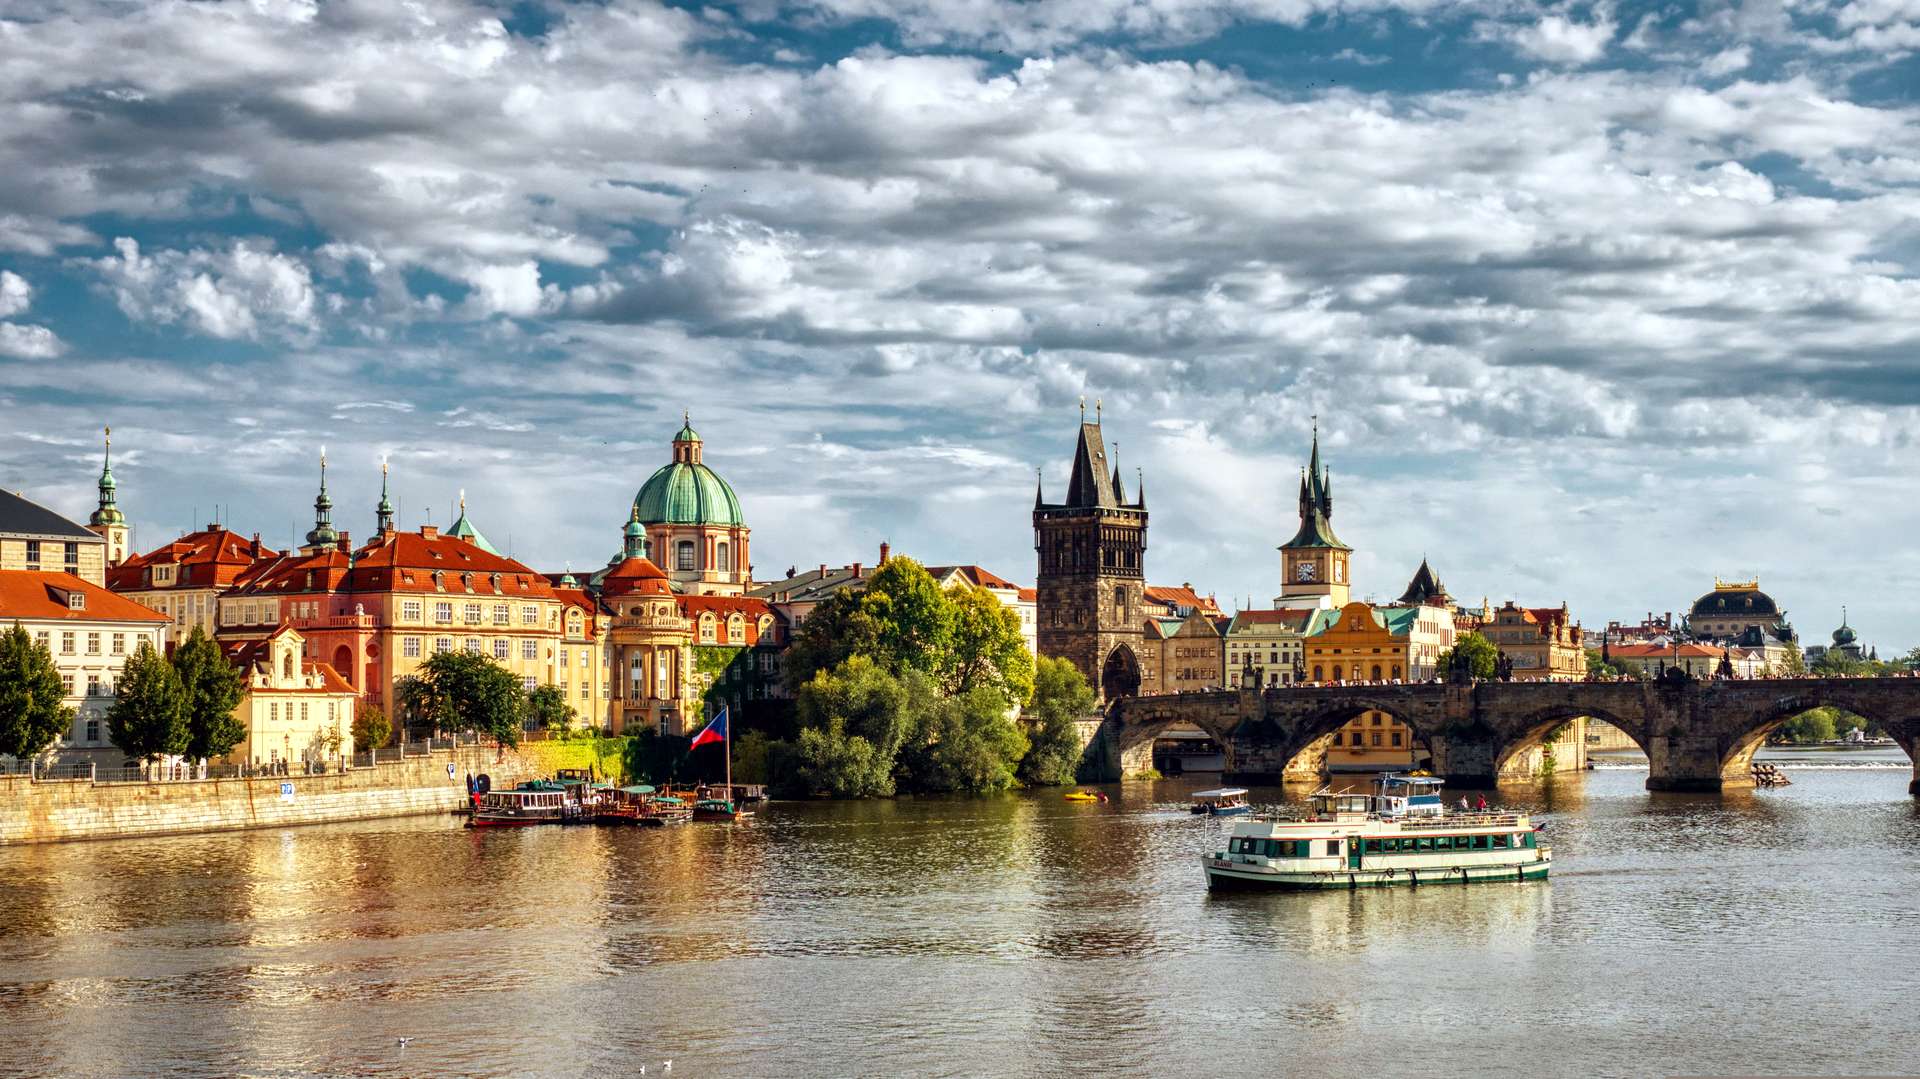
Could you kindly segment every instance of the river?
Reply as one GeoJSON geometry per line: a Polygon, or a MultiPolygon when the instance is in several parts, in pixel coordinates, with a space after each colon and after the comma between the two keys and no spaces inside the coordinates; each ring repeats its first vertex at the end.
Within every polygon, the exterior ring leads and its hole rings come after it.
{"type": "Polygon", "coordinates": [[[1056,792],[980,800],[909,799],[850,804],[773,803],[749,824],[471,833],[442,818],[266,832],[0,849],[0,1071],[37,1074],[634,1075],[702,1076],[1232,1074],[1567,1076],[1920,1073],[1911,1009],[1920,981],[1920,825],[1904,757],[1893,751],[1787,761],[1793,787],[1723,796],[1649,795],[1643,768],[1611,767],[1493,793],[1493,801],[1525,804],[1546,820],[1557,866],[1549,882],[1328,893],[1208,896],[1195,857],[1220,841],[1225,825],[1183,812],[1193,780],[1111,786],[1107,805],[1066,804],[1056,792]]]}

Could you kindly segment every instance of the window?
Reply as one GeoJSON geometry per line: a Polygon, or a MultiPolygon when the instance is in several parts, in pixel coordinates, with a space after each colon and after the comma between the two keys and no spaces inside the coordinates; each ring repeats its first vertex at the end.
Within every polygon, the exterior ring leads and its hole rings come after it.
{"type": "Polygon", "coordinates": [[[511,624],[511,610],[507,604],[495,604],[492,610],[492,621],[494,625],[505,626],[511,624]]]}
{"type": "Polygon", "coordinates": [[[60,675],[62,683],[64,696],[73,696],[75,692],[75,676],[71,673],[64,673],[60,675]]]}
{"type": "Polygon", "coordinates": [[[495,638],[493,641],[493,652],[494,658],[503,660],[509,658],[510,654],[510,642],[505,638],[495,638]]]}
{"type": "Polygon", "coordinates": [[[583,668],[589,666],[589,649],[583,648],[579,650],[578,658],[579,664],[583,668]]]}
{"type": "Polygon", "coordinates": [[[126,653],[125,633],[113,633],[111,636],[111,655],[118,656],[124,656],[126,653]]]}
{"type": "Polygon", "coordinates": [[[453,622],[453,605],[449,602],[435,602],[435,622],[443,624],[447,624],[453,622]]]}
{"type": "Polygon", "coordinates": [[[522,625],[538,625],[538,608],[534,605],[523,605],[521,608],[521,621],[522,625]]]}
{"type": "Polygon", "coordinates": [[[530,692],[537,687],[537,679],[533,676],[529,675],[522,678],[522,684],[524,689],[530,692]]]}
{"type": "Polygon", "coordinates": [[[726,542],[719,542],[716,547],[715,570],[726,571],[730,569],[730,556],[729,547],[726,542]]]}
{"type": "Polygon", "coordinates": [[[467,653],[474,654],[482,654],[482,641],[478,638],[466,638],[464,642],[464,649],[467,653]]]}
{"type": "Polygon", "coordinates": [[[1391,745],[1397,748],[1402,746],[1402,733],[1398,731],[1391,732],[1391,745]]]}
{"type": "Polygon", "coordinates": [[[467,623],[479,623],[482,619],[482,606],[477,603],[468,603],[463,605],[463,620],[467,623]]]}
{"type": "Polygon", "coordinates": [[[1371,724],[1374,726],[1378,726],[1382,725],[1383,719],[1383,715],[1379,713],[1375,713],[1371,718],[1371,724]]]}
{"type": "Polygon", "coordinates": [[[588,682],[584,680],[578,685],[580,699],[585,700],[590,699],[590,686],[588,682]]]}
{"type": "Polygon", "coordinates": [[[1381,853],[1381,840],[1377,839],[1368,839],[1364,841],[1363,852],[1369,854],[1376,854],[1381,853]]]}
{"type": "Polygon", "coordinates": [[[92,697],[101,695],[101,687],[100,676],[96,673],[89,673],[87,676],[87,695],[92,697]]]}
{"type": "Polygon", "coordinates": [[[44,630],[35,631],[35,640],[37,645],[51,652],[50,637],[50,631],[44,630]]]}
{"type": "Polygon", "coordinates": [[[447,653],[452,651],[452,642],[450,638],[444,637],[440,637],[435,639],[434,652],[437,654],[447,653]]]}
{"type": "Polygon", "coordinates": [[[79,551],[79,543],[69,542],[64,544],[64,563],[67,571],[78,575],[79,551]]]}
{"type": "Polygon", "coordinates": [[[530,639],[521,641],[521,658],[524,660],[533,660],[538,658],[538,641],[530,639]]]}
{"type": "Polygon", "coordinates": [[[402,621],[417,622],[421,620],[423,606],[422,601],[414,599],[402,601],[401,610],[402,621]]]}
{"type": "Polygon", "coordinates": [[[1503,834],[1496,834],[1491,837],[1493,849],[1508,849],[1510,836],[1503,834]]]}
{"type": "Polygon", "coordinates": [[[96,743],[100,741],[100,721],[97,719],[88,719],[86,723],[86,731],[85,740],[90,743],[96,743]]]}
{"type": "Polygon", "coordinates": [[[1325,842],[1325,854],[1330,855],[1337,855],[1341,853],[1341,841],[1330,839],[1325,842]]]}
{"type": "Polygon", "coordinates": [[[78,591],[74,591],[67,594],[67,605],[70,610],[85,610],[85,594],[78,591]]]}
{"type": "Polygon", "coordinates": [[[558,648],[558,665],[565,668],[569,662],[569,650],[565,647],[558,648]]]}
{"type": "Polygon", "coordinates": [[[300,720],[303,722],[307,721],[309,717],[309,705],[305,702],[301,702],[299,709],[300,720]]]}
{"type": "Polygon", "coordinates": [[[40,541],[30,540],[25,543],[26,551],[26,569],[36,571],[40,570],[41,553],[40,548],[40,541]]]}
{"type": "Polygon", "coordinates": [[[701,643],[708,644],[714,643],[716,639],[716,625],[713,615],[709,612],[701,615],[699,625],[699,638],[701,643]]]}
{"type": "Polygon", "coordinates": [[[62,631],[62,644],[61,651],[63,655],[71,655],[75,654],[76,644],[76,636],[75,632],[69,631],[62,631]]]}
{"type": "Polygon", "coordinates": [[[271,722],[277,722],[279,718],[279,702],[270,702],[269,709],[269,717],[271,722]]]}
{"type": "Polygon", "coordinates": [[[102,646],[102,634],[95,632],[89,632],[87,635],[87,654],[96,656],[101,654],[102,646]]]}
{"type": "Polygon", "coordinates": [[[422,638],[409,636],[402,639],[402,655],[407,658],[417,658],[421,656],[422,650],[422,638]]]}
{"type": "Polygon", "coordinates": [[[1374,731],[1372,734],[1372,745],[1379,748],[1382,744],[1382,732],[1374,731]]]}

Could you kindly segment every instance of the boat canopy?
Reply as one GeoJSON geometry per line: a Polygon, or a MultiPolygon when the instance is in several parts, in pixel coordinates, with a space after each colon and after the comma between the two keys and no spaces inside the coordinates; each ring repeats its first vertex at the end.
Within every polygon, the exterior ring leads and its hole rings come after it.
{"type": "Polygon", "coordinates": [[[1220,788],[1210,790],[1194,792],[1191,796],[1194,800],[1209,799],[1220,799],[1245,796],[1249,791],[1244,788],[1220,788]]]}
{"type": "Polygon", "coordinates": [[[1444,785],[1444,780],[1438,777],[1422,773],[1405,774],[1401,773],[1389,773],[1382,776],[1380,780],[1383,787],[1407,787],[1417,791],[1431,791],[1444,785]]]}
{"type": "Polygon", "coordinates": [[[644,784],[638,784],[619,788],[620,792],[631,794],[650,794],[655,793],[656,788],[650,785],[644,784]]]}

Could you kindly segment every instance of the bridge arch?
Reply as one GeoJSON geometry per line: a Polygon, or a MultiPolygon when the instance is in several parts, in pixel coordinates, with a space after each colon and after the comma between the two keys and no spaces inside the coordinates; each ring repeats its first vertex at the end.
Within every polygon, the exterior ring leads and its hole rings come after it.
{"type": "Polygon", "coordinates": [[[1495,735],[1494,775],[1499,779],[1531,778],[1532,770],[1516,766],[1522,755],[1543,744],[1547,736],[1563,724],[1581,718],[1605,722],[1619,729],[1644,752],[1648,751],[1647,736],[1642,724],[1627,720],[1607,710],[1583,705],[1559,704],[1538,709],[1502,723],[1495,735]]]}
{"type": "Polygon", "coordinates": [[[1720,750],[1720,777],[1723,786],[1741,786],[1750,783],[1753,758],[1769,737],[1791,719],[1815,708],[1830,707],[1857,715],[1886,731],[1904,751],[1920,776],[1920,717],[1894,716],[1877,702],[1863,699],[1866,694],[1851,692],[1844,683],[1809,681],[1801,691],[1784,696],[1753,712],[1727,730],[1722,736],[1720,750]]]}

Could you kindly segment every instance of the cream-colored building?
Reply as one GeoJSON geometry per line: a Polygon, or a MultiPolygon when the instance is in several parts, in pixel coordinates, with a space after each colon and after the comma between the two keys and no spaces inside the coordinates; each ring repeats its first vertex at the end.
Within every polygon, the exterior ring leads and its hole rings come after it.
{"type": "Polygon", "coordinates": [[[1479,631],[1511,662],[1513,679],[1521,681],[1580,681],[1587,676],[1583,629],[1572,622],[1566,605],[1556,608],[1523,608],[1509,601],[1494,610],[1492,621],[1479,631]]]}
{"type": "Polygon", "coordinates": [[[144,642],[163,652],[169,638],[167,617],[83,579],[64,572],[0,570],[0,627],[17,623],[50,652],[66,693],[65,703],[76,710],[73,726],[59,747],[63,750],[110,750],[105,714],[113,699],[116,685],[127,658],[144,642]]]}
{"type": "Polygon", "coordinates": [[[1284,609],[1243,611],[1234,614],[1226,632],[1226,675],[1228,687],[1240,688],[1250,668],[1253,672],[1253,686],[1269,688],[1294,684],[1303,659],[1302,638],[1317,615],[1313,609],[1284,609]]]}
{"type": "Polygon", "coordinates": [[[173,624],[173,639],[184,640],[196,625],[211,638],[217,631],[218,598],[263,559],[276,559],[279,553],[261,545],[257,534],[250,539],[211,523],[205,529],[185,535],[147,553],[132,556],[109,569],[106,583],[113,591],[168,615],[173,624]]]}
{"type": "Polygon", "coordinates": [[[105,586],[108,542],[94,532],[16,493],[0,490],[0,570],[70,573],[96,586],[105,586]]]}
{"type": "Polygon", "coordinates": [[[226,757],[227,762],[269,769],[282,764],[295,771],[308,764],[321,764],[334,771],[355,752],[352,732],[356,703],[355,690],[326,663],[305,658],[305,638],[291,626],[283,626],[263,639],[234,645],[228,658],[246,675],[246,691],[234,713],[246,728],[246,738],[226,757]]]}

